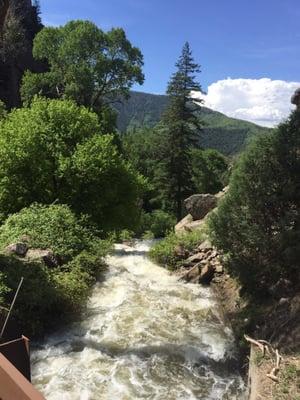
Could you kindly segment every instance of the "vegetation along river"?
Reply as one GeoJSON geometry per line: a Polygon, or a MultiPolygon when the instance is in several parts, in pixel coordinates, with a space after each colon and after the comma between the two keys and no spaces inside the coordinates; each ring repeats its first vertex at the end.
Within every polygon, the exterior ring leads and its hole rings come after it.
{"type": "Polygon", "coordinates": [[[212,291],[208,288],[181,282],[167,271],[151,262],[147,257],[149,242],[137,242],[134,248],[116,244],[116,253],[108,258],[109,269],[103,282],[96,285],[91,295],[87,311],[83,319],[66,330],[49,337],[32,352],[33,382],[48,400],[118,400],[151,399],[159,400],[230,399],[243,399],[243,381],[235,368],[233,339],[230,329],[225,326],[219,315],[212,291]]]}

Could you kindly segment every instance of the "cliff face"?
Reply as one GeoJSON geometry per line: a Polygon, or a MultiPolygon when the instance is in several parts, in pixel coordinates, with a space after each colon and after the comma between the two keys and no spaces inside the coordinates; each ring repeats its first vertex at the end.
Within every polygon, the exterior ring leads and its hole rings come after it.
{"type": "Polygon", "coordinates": [[[33,40],[35,36],[43,27],[39,18],[37,5],[32,5],[31,0],[0,0],[0,33],[1,37],[0,56],[0,100],[4,101],[6,105],[9,109],[20,106],[20,95],[19,90],[21,81],[24,71],[28,69],[37,72],[44,70],[45,66],[34,60],[32,54],[32,50],[33,40]]]}

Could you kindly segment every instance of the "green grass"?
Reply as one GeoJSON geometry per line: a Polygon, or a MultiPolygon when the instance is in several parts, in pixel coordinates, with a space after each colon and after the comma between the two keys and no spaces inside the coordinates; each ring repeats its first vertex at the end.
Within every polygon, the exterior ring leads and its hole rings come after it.
{"type": "Polygon", "coordinates": [[[290,363],[281,367],[279,378],[279,382],[276,386],[274,396],[274,400],[300,400],[300,368],[299,364],[290,363]]]}

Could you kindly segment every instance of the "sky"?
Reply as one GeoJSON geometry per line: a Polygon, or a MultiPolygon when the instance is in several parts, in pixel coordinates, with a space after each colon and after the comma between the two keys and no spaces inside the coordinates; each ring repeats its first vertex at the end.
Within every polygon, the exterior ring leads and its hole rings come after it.
{"type": "Polygon", "coordinates": [[[202,71],[198,78],[206,94],[205,105],[231,116],[252,121],[267,126],[274,126],[287,116],[291,107],[289,103],[291,95],[300,84],[300,0],[83,0],[40,0],[42,15],[42,20],[45,25],[59,26],[71,19],[90,19],[105,31],[115,27],[123,27],[131,43],[140,48],[144,56],[145,84],[134,88],[141,91],[160,94],[165,92],[168,80],[175,69],[174,65],[179,56],[185,40],[190,43],[195,61],[199,63],[202,71]]]}

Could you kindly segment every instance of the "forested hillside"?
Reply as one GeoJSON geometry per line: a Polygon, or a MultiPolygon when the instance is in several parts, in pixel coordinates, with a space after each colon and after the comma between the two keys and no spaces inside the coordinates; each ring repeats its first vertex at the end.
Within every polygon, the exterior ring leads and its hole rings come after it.
{"type": "MultiPolygon", "coordinates": [[[[263,134],[270,131],[270,129],[245,121],[228,117],[221,113],[202,106],[198,113],[203,125],[203,130],[200,137],[200,143],[203,148],[213,148],[221,152],[226,155],[232,155],[238,153],[243,149],[250,138],[256,135],[263,134]]],[[[129,131],[142,126],[153,127],[161,118],[163,112],[166,108],[168,104],[168,96],[164,95],[158,95],[140,92],[131,91],[129,99],[114,105],[118,112],[118,129],[122,132],[129,131]]]]}

